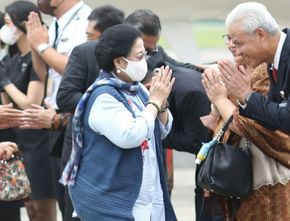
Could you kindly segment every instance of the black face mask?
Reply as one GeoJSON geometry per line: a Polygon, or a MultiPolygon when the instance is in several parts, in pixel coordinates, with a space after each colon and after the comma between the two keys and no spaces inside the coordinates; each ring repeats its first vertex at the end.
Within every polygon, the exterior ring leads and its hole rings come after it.
{"type": "Polygon", "coordinates": [[[37,0],[37,5],[40,11],[44,13],[44,14],[53,15],[51,16],[55,15],[53,13],[56,8],[57,7],[54,7],[50,6],[50,0],[37,0]]]}

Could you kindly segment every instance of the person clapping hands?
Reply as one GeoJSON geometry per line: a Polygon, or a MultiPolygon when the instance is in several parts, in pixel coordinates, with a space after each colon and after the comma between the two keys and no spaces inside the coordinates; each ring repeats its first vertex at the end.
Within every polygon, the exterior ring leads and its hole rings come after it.
{"type": "Polygon", "coordinates": [[[0,129],[12,128],[13,127],[18,127],[20,123],[22,115],[23,115],[22,111],[17,109],[14,109],[12,103],[4,105],[0,105],[0,129]]]}

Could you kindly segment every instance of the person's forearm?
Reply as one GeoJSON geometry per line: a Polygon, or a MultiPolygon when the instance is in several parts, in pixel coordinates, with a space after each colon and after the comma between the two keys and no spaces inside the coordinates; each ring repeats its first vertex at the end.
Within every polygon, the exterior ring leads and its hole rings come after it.
{"type": "Polygon", "coordinates": [[[7,104],[11,103],[11,100],[7,94],[8,93],[2,92],[1,95],[1,103],[3,104],[7,104]]]}
{"type": "Polygon", "coordinates": [[[214,104],[217,109],[219,113],[222,117],[223,119],[227,119],[231,116],[233,112],[236,108],[236,107],[229,99],[225,98],[224,99],[220,99],[216,101],[214,101],[214,104]]]}
{"type": "Polygon", "coordinates": [[[4,87],[5,91],[14,102],[15,103],[22,109],[30,108],[31,104],[38,104],[40,105],[43,99],[44,93],[44,83],[36,81],[32,81],[34,82],[29,83],[28,90],[27,94],[22,93],[16,86],[12,83],[4,87]]]}
{"type": "Polygon", "coordinates": [[[61,54],[54,49],[55,48],[49,47],[41,54],[41,56],[48,66],[53,69],[60,74],[63,75],[64,73],[65,68],[68,62],[68,56],[66,55],[61,54]]]}
{"type": "Polygon", "coordinates": [[[166,110],[167,111],[158,114],[158,117],[160,121],[163,125],[167,125],[168,119],[168,111],[166,110]]]}
{"type": "Polygon", "coordinates": [[[45,81],[47,74],[48,68],[45,62],[39,54],[38,52],[33,49],[31,50],[32,54],[32,58],[33,66],[34,69],[41,81],[45,81]]]}
{"type": "MultiPolygon", "coordinates": [[[[222,118],[225,120],[229,119],[232,115],[235,109],[237,108],[229,99],[225,98],[224,99],[220,99],[214,102],[214,104],[218,110],[222,118]]],[[[243,136],[243,135],[239,129],[236,126],[234,122],[233,121],[230,125],[230,128],[237,134],[241,136],[243,136]]]]}
{"type": "Polygon", "coordinates": [[[254,92],[251,96],[247,103],[247,105],[245,109],[240,108],[240,114],[248,117],[257,121],[266,128],[270,130],[281,130],[286,133],[290,134],[290,123],[289,125],[290,119],[290,95],[288,99],[283,102],[279,104],[256,92],[254,92]]]}

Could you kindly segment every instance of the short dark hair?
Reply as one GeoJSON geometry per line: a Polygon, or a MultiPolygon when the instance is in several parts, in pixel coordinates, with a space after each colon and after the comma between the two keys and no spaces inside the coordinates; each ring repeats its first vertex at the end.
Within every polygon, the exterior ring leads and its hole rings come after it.
{"type": "Polygon", "coordinates": [[[92,11],[88,17],[88,20],[91,21],[96,21],[96,26],[95,24],[94,29],[95,31],[99,31],[102,33],[108,28],[114,25],[121,24],[124,22],[124,12],[121,10],[114,7],[110,5],[105,5],[96,8],[93,10],[92,11]]]}
{"type": "Polygon", "coordinates": [[[131,25],[137,29],[142,34],[148,35],[151,36],[159,36],[161,31],[161,24],[158,15],[153,12],[150,10],[145,10],[141,9],[134,12],[127,16],[127,17],[124,22],[129,25],[131,25]]]}
{"type": "Polygon", "coordinates": [[[141,37],[140,33],[136,29],[131,26],[123,24],[119,24],[111,27],[106,30],[101,36],[98,44],[96,47],[96,55],[98,63],[100,68],[108,72],[114,71],[114,66],[113,59],[120,57],[127,57],[131,51],[132,48],[137,39],[141,37]]]}
{"type": "Polygon", "coordinates": [[[29,16],[30,12],[34,11],[34,12],[38,13],[39,16],[41,20],[42,21],[40,12],[37,6],[33,3],[29,1],[16,1],[6,6],[5,11],[10,17],[15,26],[19,29],[25,33],[26,33],[26,29],[24,23],[24,21],[27,21],[29,16]]]}
{"type": "MultiPolygon", "coordinates": [[[[5,25],[5,20],[4,19],[5,15],[1,10],[0,12],[0,28],[3,28],[1,27],[5,25]]],[[[0,40],[0,48],[4,47],[5,45],[5,43],[0,40]]]]}
{"type": "Polygon", "coordinates": [[[5,25],[5,20],[4,19],[5,15],[1,10],[0,13],[0,28],[5,25]]]}

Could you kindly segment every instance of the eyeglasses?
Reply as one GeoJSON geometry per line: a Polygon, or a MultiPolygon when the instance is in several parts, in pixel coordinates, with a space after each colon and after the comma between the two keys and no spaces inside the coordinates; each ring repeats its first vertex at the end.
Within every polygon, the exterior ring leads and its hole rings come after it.
{"type": "Polygon", "coordinates": [[[158,51],[158,47],[156,46],[155,48],[151,49],[146,49],[147,53],[148,56],[152,56],[156,54],[158,51]]]}
{"type": "Polygon", "coordinates": [[[222,36],[222,37],[224,41],[225,44],[228,45],[230,44],[231,39],[229,35],[227,34],[223,35],[222,36]]]}
{"type": "Polygon", "coordinates": [[[224,42],[228,47],[231,43],[231,47],[240,48],[243,44],[244,43],[237,41],[239,40],[234,39],[234,40],[227,34],[223,35],[222,36],[222,37],[224,41],[224,42]]]}
{"type": "Polygon", "coordinates": [[[124,56],[125,60],[127,60],[125,59],[132,61],[140,61],[146,57],[147,53],[147,51],[143,51],[145,52],[139,53],[140,54],[133,56],[131,56],[128,58],[129,57],[125,58],[124,56]]]}

